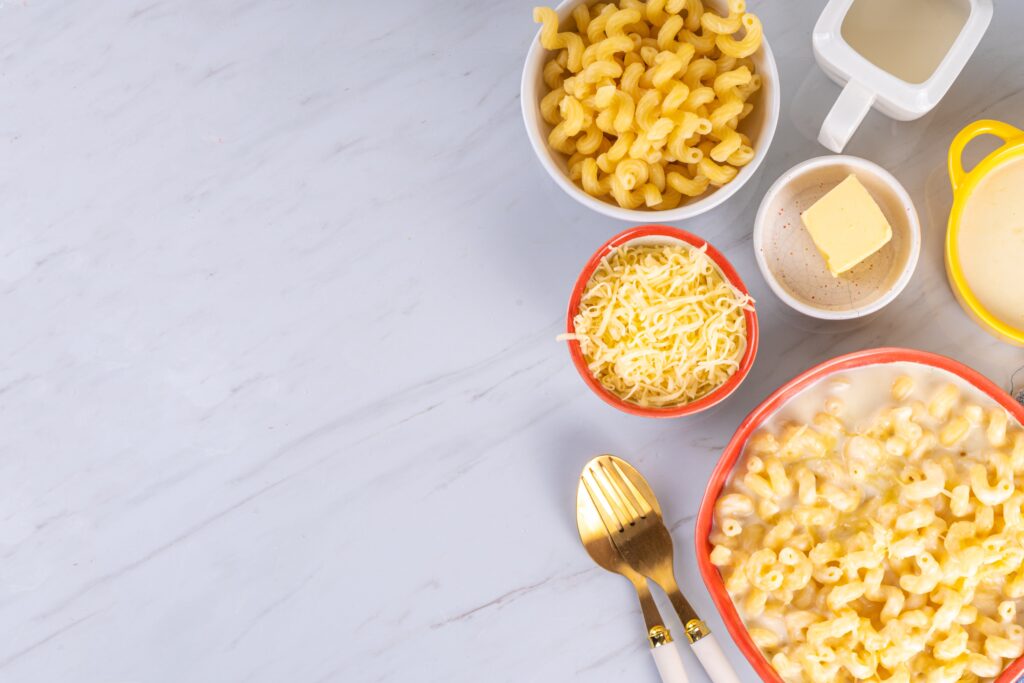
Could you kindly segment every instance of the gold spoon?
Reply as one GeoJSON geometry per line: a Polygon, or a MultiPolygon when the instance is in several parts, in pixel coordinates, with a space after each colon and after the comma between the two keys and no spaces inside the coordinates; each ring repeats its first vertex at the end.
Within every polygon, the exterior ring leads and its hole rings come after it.
{"type": "Polygon", "coordinates": [[[584,469],[581,480],[587,482],[599,515],[620,555],[633,570],[654,581],[667,593],[684,626],[690,644],[705,670],[715,683],[739,683],[739,680],[707,625],[699,617],[681,592],[674,576],[672,539],[664,523],[656,497],[642,475],[624,460],[611,455],[603,455],[591,460],[584,469]]]}
{"type": "Polygon", "coordinates": [[[589,463],[580,478],[577,494],[577,526],[582,543],[590,556],[597,564],[608,571],[622,575],[632,583],[638,595],[644,620],[648,630],[648,639],[655,662],[664,683],[686,683],[687,679],[678,648],[673,644],[669,630],[664,624],[650,591],[646,578],[632,569],[621,556],[613,541],[597,507],[600,493],[591,489],[597,484],[587,475],[589,463]]]}

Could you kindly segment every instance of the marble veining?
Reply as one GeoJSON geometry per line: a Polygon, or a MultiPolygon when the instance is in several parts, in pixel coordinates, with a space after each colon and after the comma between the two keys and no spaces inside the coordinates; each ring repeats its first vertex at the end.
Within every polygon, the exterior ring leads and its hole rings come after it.
{"type": "MultiPolygon", "coordinates": [[[[756,177],[724,206],[680,225],[709,239],[731,259],[757,298],[763,337],[757,363],[736,396],[695,418],[656,423],[620,414],[589,394],[556,339],[572,282],[594,248],[625,225],[589,212],[561,193],[535,161],[520,120],[517,80],[534,27],[528,2],[380,3],[225,0],[221,2],[0,0],[0,354],[0,680],[33,683],[320,681],[656,680],[631,587],[593,565],[577,541],[573,510],[577,471],[592,455],[611,451],[636,463],[657,490],[673,532],[682,587],[718,633],[744,681],[756,679],[726,635],[695,570],[693,518],[715,459],[743,416],[778,384],[832,355],[878,345],[902,345],[948,354],[1006,384],[1024,354],[987,336],[962,314],[944,280],[941,240],[951,199],[945,169],[946,146],[962,125],[982,116],[1024,125],[1024,61],[1017,59],[1024,6],[1003,1],[978,52],[942,103],[926,118],[901,124],[871,112],[847,150],[890,169],[906,185],[921,215],[925,239],[917,274],[897,301],[868,320],[829,324],[800,317],[775,299],[756,269],[749,233],[760,197],[778,175],[802,159],[827,153],[816,142],[817,127],[839,91],[813,64],[809,35],[820,3],[754,1],[780,65],[784,105],[775,141],[756,177]]],[[[692,681],[707,680],[690,657],[692,681]]]]}

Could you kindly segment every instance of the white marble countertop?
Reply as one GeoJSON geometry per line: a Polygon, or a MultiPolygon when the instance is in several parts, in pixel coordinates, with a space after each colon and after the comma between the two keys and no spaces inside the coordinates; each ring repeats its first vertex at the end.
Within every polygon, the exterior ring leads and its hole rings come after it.
{"type": "Polygon", "coordinates": [[[1020,34],[1024,5],[1003,0],[979,51],[940,106],[921,121],[898,124],[872,112],[847,151],[882,163],[906,185],[922,216],[925,242],[917,275],[895,303],[868,321],[834,325],[799,318],[773,297],[756,268],[750,238],[754,211],[769,183],[789,166],[823,152],[815,131],[838,91],[813,64],[809,36],[819,2],[754,2],[779,61],[785,102],[775,141],[758,176],[723,207],[682,225],[724,250],[758,298],[763,339],[757,363],[738,394],[712,412],[679,421],[650,421],[617,413],[588,392],[557,342],[568,293],[582,263],[602,241],[627,225],[590,213],[562,194],[533,159],[520,119],[517,80],[533,26],[528,2],[380,3],[225,0],[221,2],[1,0],[0,5],[0,353],[0,680],[17,682],[436,681],[655,681],[635,597],[627,583],[595,567],[579,545],[574,524],[575,477],[585,460],[606,450],[629,458],[650,478],[674,527],[683,589],[720,634],[744,681],[755,677],[726,636],[697,572],[692,551],[692,519],[719,451],[746,412],[795,373],[836,354],[879,345],[902,345],[948,354],[1004,383],[1024,354],[987,336],[960,311],[945,282],[940,248],[951,197],[944,166],[947,145],[959,127],[982,116],[1024,125],[1024,65],[1020,34]]]}

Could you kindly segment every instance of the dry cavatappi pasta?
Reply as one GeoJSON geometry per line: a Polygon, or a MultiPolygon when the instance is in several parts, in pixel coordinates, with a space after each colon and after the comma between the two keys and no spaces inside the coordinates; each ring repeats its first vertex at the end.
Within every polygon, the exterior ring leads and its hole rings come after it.
{"type": "Polygon", "coordinates": [[[619,0],[577,6],[563,31],[552,8],[534,8],[534,21],[541,23],[540,43],[556,54],[544,65],[543,76],[548,91],[540,101],[541,115],[552,126],[548,146],[568,157],[569,176],[589,194],[612,201],[625,208],[667,209],[731,181],[754,156],[750,139],[736,128],[754,107],[748,99],[762,84],[749,57],[762,45],[762,27],[757,17],[745,11],[745,0],[729,0],[726,17],[705,9],[701,0],[619,0]]]}
{"type": "Polygon", "coordinates": [[[751,437],[731,480],[716,503],[711,558],[755,643],[784,681],[890,681],[895,683],[991,680],[1024,652],[1024,628],[1018,615],[1024,588],[1024,430],[999,404],[942,379],[923,389],[921,379],[904,374],[869,396],[869,404],[885,407],[858,429],[843,400],[833,394],[808,424],[781,421],[751,437]]]}
{"type": "Polygon", "coordinates": [[[706,245],[700,249],[679,245],[641,245],[619,247],[599,264],[584,291],[574,323],[574,333],[561,338],[578,340],[589,370],[601,385],[620,398],[642,406],[665,407],[687,404],[709,393],[735,373],[746,348],[746,323],[743,311],[753,305],[750,297],[738,291],[724,278],[706,252],[706,245]]]}

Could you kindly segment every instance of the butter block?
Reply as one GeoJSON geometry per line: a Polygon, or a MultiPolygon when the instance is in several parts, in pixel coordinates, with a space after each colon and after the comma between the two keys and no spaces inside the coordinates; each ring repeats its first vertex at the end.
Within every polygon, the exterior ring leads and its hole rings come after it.
{"type": "Polygon", "coordinates": [[[855,175],[851,174],[800,215],[802,221],[824,259],[832,276],[836,277],[852,268],[876,252],[892,239],[892,229],[880,208],[855,175]]]}

